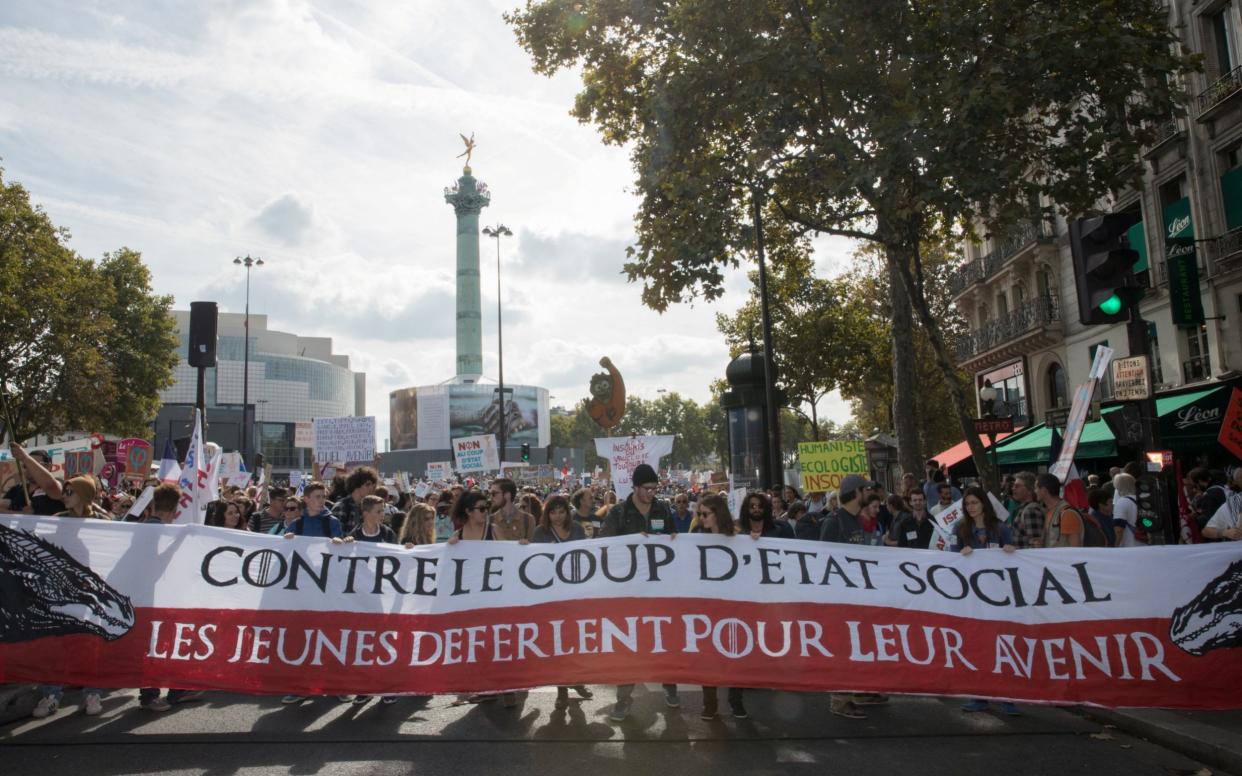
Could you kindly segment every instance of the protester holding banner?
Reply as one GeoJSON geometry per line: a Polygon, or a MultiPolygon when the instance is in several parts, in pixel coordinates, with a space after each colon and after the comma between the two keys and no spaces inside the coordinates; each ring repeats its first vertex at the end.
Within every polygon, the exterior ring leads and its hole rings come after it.
{"type": "Polygon", "coordinates": [[[1036,498],[1036,476],[1033,472],[1023,471],[1015,474],[1012,496],[1017,503],[1011,512],[1010,524],[1015,544],[1019,549],[1038,548],[1043,547],[1043,530],[1045,515],[1043,506],[1036,498]]]}
{"type": "MultiPolygon", "coordinates": [[[[735,524],[726,497],[719,494],[710,494],[699,500],[696,512],[696,527],[699,531],[732,538],[736,532],[735,524]]],[[[702,686],[703,700],[702,720],[715,720],[718,716],[718,692],[716,686],[702,686]]],[[[737,719],[746,719],[748,715],[744,705],[744,689],[739,687],[728,687],[727,694],[733,717],[737,719]]]]}
{"type": "Polygon", "coordinates": [[[492,481],[489,487],[491,501],[493,529],[497,532],[498,538],[513,541],[529,541],[533,535],[536,523],[534,516],[529,512],[517,506],[517,488],[513,480],[505,477],[501,477],[492,481]]]}
{"type": "Polygon", "coordinates": [[[93,478],[85,476],[79,476],[68,481],[61,489],[65,510],[56,514],[56,517],[94,518],[108,520],[112,519],[110,515],[94,503],[97,493],[97,485],[93,478]]]}
{"type": "Polygon", "coordinates": [[[968,486],[965,492],[962,505],[965,515],[954,523],[949,530],[949,544],[945,549],[959,552],[964,555],[969,555],[976,549],[1002,549],[1006,552],[1013,552],[1016,548],[1013,543],[1010,529],[998,517],[986,492],[978,486],[968,486]]]}
{"type": "MultiPolygon", "coordinates": [[[[406,549],[411,549],[415,546],[435,544],[438,540],[437,533],[437,510],[426,503],[414,503],[410,508],[402,527],[399,542],[404,545],[406,549]]],[[[446,514],[445,521],[451,525],[446,514]]]]}
{"type": "MultiPolygon", "coordinates": [[[[532,539],[533,543],[560,543],[587,539],[586,534],[581,524],[570,516],[569,502],[563,495],[553,495],[543,507],[541,520],[535,531],[532,539]]],[[[557,686],[556,710],[563,710],[568,707],[570,686],[557,686]]],[[[572,687],[582,699],[592,699],[595,695],[584,685],[580,684],[572,687]]]]}
{"type": "Polygon", "coordinates": [[[340,521],[343,531],[348,534],[361,522],[362,501],[368,496],[373,495],[379,484],[378,471],[368,466],[362,466],[350,472],[344,483],[345,495],[338,499],[332,509],[332,514],[340,521]]]}
{"type": "Polygon", "coordinates": [[[453,504],[451,513],[455,524],[460,526],[447,541],[450,546],[462,540],[482,540],[493,541],[499,539],[491,519],[491,505],[486,494],[476,490],[463,491],[453,504]]]}
{"type": "Polygon", "coordinates": [[[594,494],[590,488],[584,487],[576,491],[570,499],[574,509],[573,519],[583,528],[587,538],[592,538],[598,534],[602,526],[602,521],[595,511],[595,499],[594,494]]]}
{"type": "Polygon", "coordinates": [[[250,517],[248,525],[249,530],[259,533],[271,533],[276,526],[284,522],[284,511],[285,500],[288,495],[286,488],[276,486],[268,489],[268,502],[262,510],[257,511],[250,517]]]}
{"type": "Polygon", "coordinates": [[[361,516],[361,522],[350,532],[345,536],[345,542],[367,542],[397,544],[397,538],[392,528],[384,523],[386,500],[378,495],[369,495],[363,498],[361,516]]]}
{"type": "MultiPolygon", "coordinates": [[[[639,534],[661,534],[676,535],[676,530],[667,504],[656,497],[660,480],[651,465],[643,463],[634,468],[631,480],[633,489],[623,503],[613,506],[606,515],[601,535],[606,537],[639,534]]],[[[616,686],[616,704],[608,719],[619,724],[627,718],[632,704],[633,684],[616,686]]],[[[663,684],[666,707],[679,708],[681,703],[676,684],[663,684]]]]}
{"type": "Polygon", "coordinates": [[[695,515],[690,507],[689,494],[683,491],[675,495],[672,501],[673,505],[671,516],[677,532],[682,533],[689,532],[691,523],[694,522],[695,515]]]}
{"type": "Polygon", "coordinates": [[[327,496],[326,487],[322,482],[314,481],[305,487],[304,492],[305,508],[301,516],[296,519],[288,527],[285,538],[291,539],[297,536],[317,536],[331,539],[335,543],[341,543],[344,535],[341,522],[326,507],[327,496]]]}
{"type": "Polygon", "coordinates": [[[910,491],[909,501],[910,505],[910,511],[905,513],[897,522],[894,532],[897,546],[904,548],[928,549],[935,536],[935,525],[926,507],[927,502],[924,494],[920,489],[916,488],[910,491]]]}
{"type": "Polygon", "coordinates": [[[523,511],[529,513],[537,527],[540,522],[544,512],[544,506],[539,497],[534,493],[523,493],[518,501],[519,511],[523,511]]]}
{"type": "Polygon", "coordinates": [[[289,496],[284,500],[282,508],[282,522],[274,525],[271,528],[267,533],[273,535],[283,535],[290,532],[290,528],[295,521],[302,515],[304,507],[301,499],[296,496],[289,496]]]}

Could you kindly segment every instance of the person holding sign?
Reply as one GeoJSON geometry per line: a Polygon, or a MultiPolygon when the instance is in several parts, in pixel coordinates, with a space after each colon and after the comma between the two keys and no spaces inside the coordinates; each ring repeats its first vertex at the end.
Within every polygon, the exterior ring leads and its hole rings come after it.
{"type": "MultiPolygon", "coordinates": [[[[675,536],[676,530],[667,504],[656,497],[660,481],[652,467],[644,463],[635,468],[632,477],[633,490],[623,502],[612,507],[605,517],[601,536],[665,534],[675,536]]],[[[616,686],[616,706],[608,718],[615,723],[623,722],[628,716],[631,705],[634,684],[616,686]]],[[[676,684],[664,684],[665,702],[669,708],[679,708],[681,703],[676,684]]]]}
{"type": "MultiPolygon", "coordinates": [[[[700,499],[697,511],[698,526],[701,531],[727,537],[733,537],[736,531],[732,516],[729,510],[727,499],[719,494],[712,494],[700,499]]],[[[718,715],[718,696],[716,687],[703,686],[703,710],[700,717],[705,720],[715,720],[718,715]]],[[[746,719],[748,715],[743,702],[744,690],[739,687],[729,687],[727,694],[733,717],[737,719],[746,719]]]]}

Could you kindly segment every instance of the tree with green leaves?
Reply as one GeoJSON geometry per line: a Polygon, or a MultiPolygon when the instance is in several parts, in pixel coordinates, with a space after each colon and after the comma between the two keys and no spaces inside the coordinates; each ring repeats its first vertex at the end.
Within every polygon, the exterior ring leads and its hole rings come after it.
{"type": "Polygon", "coordinates": [[[67,246],[68,232],[55,226],[42,208],[31,204],[28,192],[18,183],[6,183],[0,169],[0,382],[5,398],[5,424],[14,439],[23,440],[35,434],[54,435],[70,430],[146,436],[159,405],[158,392],[172,384],[178,343],[170,310],[172,298],[152,294],[149,274],[138,253],[127,248],[106,255],[97,263],[79,256],[67,246]]]}
{"type": "Polygon", "coordinates": [[[718,450],[719,433],[723,428],[723,418],[718,401],[702,405],[675,392],[668,392],[651,401],[631,394],[627,396],[625,415],[618,426],[606,431],[590,418],[587,409],[589,399],[581,399],[570,416],[553,416],[551,423],[551,437],[553,446],[582,448],[586,450],[586,466],[604,465],[605,460],[596,455],[594,440],[599,437],[615,437],[635,435],[673,435],[676,439],[672,457],[664,464],[692,467],[706,464],[718,450]]]}
{"type": "Polygon", "coordinates": [[[1180,105],[1176,84],[1195,63],[1180,55],[1164,9],[1155,2],[1032,3],[1027,0],[942,0],[931,4],[896,0],[687,0],[675,3],[635,3],[630,0],[531,0],[507,17],[540,73],[577,68],[583,81],[572,114],[599,127],[605,141],[630,147],[640,202],[626,273],[643,284],[642,300],[655,309],[695,296],[718,298],[725,270],[749,255],[755,213],[781,218],[796,232],[844,235],[878,244],[930,341],[936,362],[980,472],[996,480],[971,425],[968,396],[954,380],[954,360],[928,304],[922,246],[928,238],[954,232],[1003,234],[1025,219],[1048,217],[1054,202],[1064,215],[1090,211],[1113,190],[1140,179],[1139,153],[1180,105]]]}

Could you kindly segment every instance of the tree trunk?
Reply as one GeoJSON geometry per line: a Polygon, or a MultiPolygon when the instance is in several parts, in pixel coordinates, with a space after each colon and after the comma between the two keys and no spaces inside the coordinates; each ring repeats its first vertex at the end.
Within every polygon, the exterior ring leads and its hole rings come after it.
{"type": "Polygon", "coordinates": [[[922,460],[916,398],[917,380],[912,312],[906,288],[895,268],[897,264],[903,263],[901,257],[893,255],[893,249],[889,246],[886,250],[889,268],[889,292],[891,311],[893,345],[892,353],[893,395],[891,411],[898,447],[898,456],[902,471],[914,473],[916,477],[922,470],[922,460]]]}
{"type": "Polygon", "coordinates": [[[895,270],[927,335],[933,350],[937,366],[948,385],[954,409],[982,481],[987,489],[995,493],[1000,494],[999,474],[992,466],[987,454],[974,429],[968,401],[961,386],[955,378],[955,369],[937,322],[932,315],[924,293],[919,237],[921,230],[908,224],[900,233],[899,241],[885,251],[891,270],[895,270]]]}

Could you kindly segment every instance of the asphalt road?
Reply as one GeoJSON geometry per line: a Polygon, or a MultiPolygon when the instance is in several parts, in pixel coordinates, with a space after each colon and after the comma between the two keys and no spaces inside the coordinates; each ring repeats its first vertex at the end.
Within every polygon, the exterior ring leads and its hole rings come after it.
{"type": "Polygon", "coordinates": [[[666,709],[658,684],[637,688],[631,718],[618,726],[607,721],[613,689],[595,686],[595,700],[573,702],[566,713],[553,710],[553,688],[519,694],[519,707],[507,710],[498,702],[467,703],[450,696],[400,699],[396,704],[355,706],[324,697],[289,707],[272,698],[215,693],[160,714],[138,708],[135,691],[117,691],[104,699],[104,714],[91,718],[80,713],[78,692],[69,691],[59,714],[44,720],[25,719],[0,727],[0,775],[9,776],[136,774],[266,775],[271,774],[538,774],[546,776],[725,774],[940,774],[1002,776],[1021,774],[1126,774],[1210,774],[1200,763],[1055,707],[1024,706],[1022,717],[1010,718],[995,712],[968,714],[959,710],[959,701],[950,698],[894,697],[888,705],[869,707],[866,721],[846,720],[829,715],[826,695],[747,691],[748,720],[732,719],[721,690],[722,719],[710,722],[699,720],[702,698],[699,688],[681,688],[682,709],[666,709]]]}

